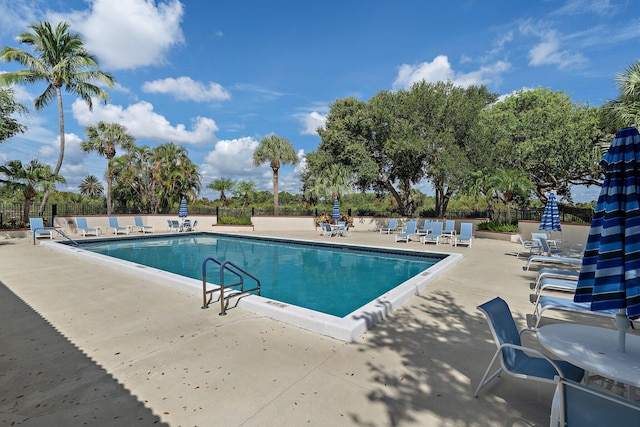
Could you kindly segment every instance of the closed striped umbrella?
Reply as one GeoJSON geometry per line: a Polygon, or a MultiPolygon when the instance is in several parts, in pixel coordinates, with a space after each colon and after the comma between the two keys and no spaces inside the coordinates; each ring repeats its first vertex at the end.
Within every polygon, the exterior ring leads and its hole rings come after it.
{"type": "Polygon", "coordinates": [[[545,208],[542,215],[541,222],[539,226],[539,230],[550,231],[556,231],[561,232],[561,227],[558,207],[556,198],[555,193],[550,193],[546,203],[545,208]]]}
{"type": "Polygon", "coordinates": [[[188,217],[188,212],[187,208],[186,199],[184,198],[182,198],[179,208],[178,214],[179,218],[184,218],[188,217]]]}
{"type": "Polygon", "coordinates": [[[332,219],[336,221],[338,221],[341,217],[339,203],[339,201],[337,197],[334,200],[334,202],[332,214],[332,219]]]}
{"type": "Polygon", "coordinates": [[[594,213],[586,245],[574,301],[579,302],[591,302],[591,310],[620,309],[616,321],[619,332],[618,351],[624,351],[626,330],[629,326],[628,318],[640,317],[640,201],[638,195],[640,191],[640,134],[636,128],[624,128],[618,132],[601,163],[605,170],[605,177],[594,213]]]}

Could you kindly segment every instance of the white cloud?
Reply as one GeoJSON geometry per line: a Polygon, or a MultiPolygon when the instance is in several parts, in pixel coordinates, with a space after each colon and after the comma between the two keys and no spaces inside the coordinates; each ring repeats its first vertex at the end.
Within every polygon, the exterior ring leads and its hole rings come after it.
{"type": "Polygon", "coordinates": [[[262,171],[253,165],[253,153],[260,142],[251,137],[243,137],[236,139],[218,141],[215,145],[214,149],[207,154],[204,160],[205,164],[202,169],[207,176],[207,179],[211,181],[218,178],[243,179],[259,176],[262,171]]]}
{"type": "MultiPolygon", "coordinates": [[[[205,190],[206,185],[219,178],[227,178],[236,181],[253,181],[260,190],[272,191],[273,185],[273,173],[268,164],[256,167],[253,163],[253,153],[260,143],[252,137],[243,137],[236,139],[218,141],[215,145],[214,149],[205,156],[204,163],[200,168],[203,186],[203,195],[210,197],[219,197],[210,190],[205,190]]],[[[279,190],[296,193],[301,189],[300,172],[304,166],[304,150],[300,149],[297,153],[300,163],[294,167],[285,164],[279,171],[279,190]]]]}
{"type": "Polygon", "coordinates": [[[170,0],[156,3],[152,0],[88,0],[90,7],[87,11],[79,11],[68,14],[50,13],[49,20],[56,22],[63,20],[67,21],[73,29],[83,34],[86,40],[86,46],[89,51],[95,53],[101,61],[101,67],[108,70],[128,69],[164,63],[167,51],[173,47],[184,42],[184,37],[180,26],[184,13],[184,6],[177,0],[170,0]]]}
{"type": "Polygon", "coordinates": [[[300,134],[307,135],[318,135],[317,129],[324,126],[326,121],[326,115],[314,111],[307,114],[296,115],[296,118],[302,123],[303,127],[300,134]]]}
{"type": "Polygon", "coordinates": [[[500,76],[511,67],[510,63],[503,61],[498,61],[493,64],[483,66],[478,70],[467,73],[455,72],[452,68],[447,56],[443,55],[439,55],[431,62],[424,62],[414,66],[406,64],[401,65],[397,77],[393,84],[393,89],[409,89],[413,84],[423,80],[428,83],[442,81],[452,81],[455,85],[464,86],[489,84],[500,80],[500,76]]]}
{"type": "Polygon", "coordinates": [[[215,142],[215,133],[218,129],[214,120],[206,117],[197,117],[193,120],[189,131],[184,124],[172,125],[165,117],[153,111],[153,104],[143,101],[124,107],[117,105],[109,104],[105,106],[94,100],[93,112],[90,111],[82,100],[75,100],[72,106],[73,115],[80,125],[85,126],[99,122],[97,121],[116,122],[122,124],[135,138],[168,142],[193,144],[197,145],[215,142]]]}
{"type": "Polygon", "coordinates": [[[533,66],[556,65],[561,69],[573,66],[578,66],[584,64],[586,60],[583,55],[560,49],[560,39],[556,31],[551,30],[541,34],[542,41],[529,51],[529,56],[530,60],[529,65],[533,66]]]}
{"type": "Polygon", "coordinates": [[[173,95],[175,99],[179,100],[200,102],[209,101],[216,101],[229,100],[232,96],[220,84],[209,82],[207,86],[201,82],[195,81],[188,77],[183,76],[178,78],[168,78],[145,82],[142,87],[143,91],[151,93],[160,93],[173,95]]]}

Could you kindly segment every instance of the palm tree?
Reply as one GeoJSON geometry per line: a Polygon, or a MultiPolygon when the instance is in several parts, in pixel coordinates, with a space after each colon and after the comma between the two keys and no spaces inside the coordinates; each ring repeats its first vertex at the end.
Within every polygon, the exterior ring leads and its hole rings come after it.
{"type": "Polygon", "coordinates": [[[227,207],[227,198],[224,191],[231,191],[234,189],[235,185],[234,181],[230,179],[226,178],[218,178],[211,183],[207,185],[207,188],[220,192],[220,200],[222,201],[223,207],[227,207]]]}
{"type": "MultiPolygon", "coordinates": [[[[97,58],[85,49],[83,37],[78,33],[69,31],[69,25],[65,22],[59,22],[54,31],[49,22],[42,22],[28,26],[32,32],[26,32],[17,36],[17,41],[32,48],[33,54],[17,48],[3,47],[0,51],[0,60],[7,62],[16,61],[27,69],[0,74],[0,85],[45,82],[46,86],[44,92],[35,98],[34,103],[36,110],[40,111],[55,98],[57,99],[59,122],[59,155],[53,174],[58,176],[63,162],[65,146],[64,121],[62,95],[62,87],[72,94],[78,96],[86,102],[90,110],[92,110],[92,97],[96,97],[106,103],[108,96],[107,92],[92,82],[100,82],[111,88],[115,82],[115,78],[110,74],[99,69],[97,58]]],[[[46,191],[39,210],[39,215],[43,212],[51,191],[46,191]]]]}
{"type": "Polygon", "coordinates": [[[274,213],[274,215],[278,215],[278,173],[282,164],[298,164],[298,158],[294,147],[288,139],[274,135],[272,135],[262,139],[259,145],[253,155],[253,161],[255,166],[259,166],[266,162],[270,162],[270,166],[273,172],[274,213]]]}
{"type": "Polygon", "coordinates": [[[488,189],[492,190],[498,199],[505,203],[507,210],[507,223],[511,224],[511,210],[514,206],[513,203],[515,199],[519,197],[528,198],[529,195],[535,188],[526,172],[522,170],[514,169],[498,169],[494,174],[489,177],[485,183],[488,189]]]}
{"type": "Polygon", "coordinates": [[[94,175],[88,175],[83,179],[82,183],[78,187],[81,194],[88,196],[92,198],[96,198],[102,196],[104,189],[103,185],[99,182],[98,178],[94,175]]]}
{"type": "Polygon", "coordinates": [[[128,133],[126,127],[117,123],[108,123],[101,121],[96,126],[87,126],[86,131],[88,139],[80,144],[80,148],[86,152],[95,152],[106,157],[108,162],[106,175],[107,185],[107,215],[111,215],[112,207],[111,195],[113,179],[112,160],[116,153],[116,147],[119,146],[128,151],[135,146],[135,140],[133,136],[128,133]]]}
{"type": "Polygon", "coordinates": [[[51,166],[40,162],[35,159],[24,165],[20,160],[12,160],[0,167],[0,172],[4,177],[0,182],[5,183],[13,192],[21,192],[25,200],[23,212],[23,223],[29,222],[31,203],[32,199],[36,197],[39,189],[49,191],[54,188],[56,182],[65,183],[65,179],[61,176],[52,173],[51,166]]]}
{"type": "Polygon", "coordinates": [[[236,184],[235,188],[235,192],[238,196],[242,197],[243,202],[241,210],[242,214],[248,202],[250,195],[257,190],[257,186],[253,181],[249,180],[250,181],[240,181],[236,184]]]}
{"type": "Polygon", "coordinates": [[[349,193],[353,188],[351,181],[351,177],[348,170],[343,166],[336,164],[332,164],[328,169],[324,169],[319,175],[309,177],[309,185],[305,191],[305,196],[316,200],[323,197],[331,203],[336,198],[341,199],[343,195],[349,193]]]}
{"type": "Polygon", "coordinates": [[[616,84],[619,90],[619,94],[617,98],[607,103],[604,110],[607,115],[608,122],[614,124],[614,129],[616,130],[624,126],[631,126],[638,127],[640,124],[640,60],[626,69],[624,73],[616,75],[616,84]]]}

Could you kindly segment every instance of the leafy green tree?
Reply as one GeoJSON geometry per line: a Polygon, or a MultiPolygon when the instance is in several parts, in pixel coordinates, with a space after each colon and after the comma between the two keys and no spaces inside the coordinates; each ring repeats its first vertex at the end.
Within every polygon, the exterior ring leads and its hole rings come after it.
{"type": "Polygon", "coordinates": [[[19,133],[23,133],[26,131],[26,127],[22,125],[13,117],[15,113],[23,114],[27,114],[27,109],[21,104],[14,99],[14,91],[10,88],[0,88],[0,143],[1,143],[19,133]]]}
{"type": "Polygon", "coordinates": [[[126,127],[117,123],[108,123],[101,121],[96,124],[86,127],[87,139],[80,144],[80,148],[86,152],[96,152],[107,159],[107,170],[106,174],[107,186],[107,215],[111,215],[112,211],[111,191],[113,181],[112,160],[116,154],[116,147],[120,147],[125,150],[129,150],[135,147],[135,140],[133,136],[128,133],[126,127]]]}
{"type": "Polygon", "coordinates": [[[356,187],[363,191],[371,189],[380,194],[387,192],[393,197],[402,215],[412,215],[417,208],[412,192],[413,186],[425,178],[431,181],[436,191],[436,214],[443,217],[449,199],[458,190],[465,178],[464,169],[469,162],[469,135],[473,134],[480,111],[496,99],[497,95],[489,93],[484,87],[471,87],[466,89],[442,82],[435,84],[422,82],[414,85],[409,91],[379,92],[366,103],[353,98],[338,100],[331,105],[324,128],[318,130],[322,140],[317,151],[307,154],[307,162],[312,174],[317,174],[336,162],[346,166],[353,174],[356,187]]]}
{"type": "Polygon", "coordinates": [[[572,185],[599,185],[601,172],[598,162],[602,159],[597,149],[603,134],[601,126],[601,114],[598,108],[573,103],[563,91],[553,92],[545,87],[532,90],[522,90],[487,109],[481,114],[479,131],[475,138],[474,154],[476,171],[482,171],[489,175],[497,169],[520,170],[527,173],[539,198],[543,201],[545,192],[556,191],[560,195],[570,199],[572,185]]]}
{"type": "Polygon", "coordinates": [[[219,200],[221,201],[224,207],[228,207],[228,201],[225,192],[230,192],[234,189],[235,185],[234,181],[228,178],[218,178],[211,183],[207,185],[207,188],[212,189],[210,190],[218,191],[220,194],[219,200]]]}
{"type": "Polygon", "coordinates": [[[273,188],[274,210],[274,215],[278,215],[279,202],[278,199],[278,189],[279,169],[284,164],[298,164],[298,158],[295,149],[291,143],[287,138],[281,137],[275,135],[271,135],[262,139],[255,151],[253,155],[253,161],[255,166],[259,166],[268,161],[273,173],[273,188]]]}
{"type": "MultiPolygon", "coordinates": [[[[7,62],[16,62],[27,68],[22,70],[0,74],[0,85],[19,84],[27,83],[31,84],[42,82],[46,84],[45,91],[35,98],[34,103],[36,110],[40,111],[54,99],[57,99],[59,122],[59,155],[53,174],[58,176],[63,162],[65,146],[64,117],[62,87],[72,94],[83,99],[91,111],[93,96],[107,103],[108,93],[94,82],[101,83],[111,88],[116,81],[112,75],[99,69],[97,58],[85,49],[83,38],[80,34],[69,30],[69,25],[65,22],[59,22],[55,29],[47,22],[29,25],[31,32],[25,32],[17,36],[17,41],[30,47],[34,53],[6,46],[0,50],[0,60],[7,62]]],[[[39,210],[41,215],[51,192],[46,191],[39,210]]]]}
{"type": "Polygon", "coordinates": [[[254,182],[250,180],[246,181],[240,180],[235,186],[233,191],[237,196],[242,198],[243,202],[242,204],[241,211],[243,213],[245,208],[248,203],[251,196],[257,190],[257,186],[254,182]]]}
{"type": "Polygon", "coordinates": [[[613,123],[615,130],[625,126],[640,127],[640,60],[634,64],[626,68],[625,72],[621,73],[616,76],[616,84],[619,91],[618,97],[605,105],[605,110],[609,113],[607,117],[610,123],[613,123]]]}
{"type": "Polygon", "coordinates": [[[102,196],[104,192],[104,187],[95,175],[88,175],[82,181],[78,188],[81,194],[92,198],[96,198],[102,196]]]}
{"type": "Polygon", "coordinates": [[[24,165],[20,160],[12,160],[0,167],[0,172],[4,177],[0,181],[8,186],[12,191],[21,193],[25,201],[23,213],[23,222],[27,223],[30,216],[30,209],[32,200],[38,195],[38,190],[48,191],[54,188],[56,182],[65,183],[65,179],[61,176],[53,173],[50,165],[44,164],[35,159],[24,165]]]}

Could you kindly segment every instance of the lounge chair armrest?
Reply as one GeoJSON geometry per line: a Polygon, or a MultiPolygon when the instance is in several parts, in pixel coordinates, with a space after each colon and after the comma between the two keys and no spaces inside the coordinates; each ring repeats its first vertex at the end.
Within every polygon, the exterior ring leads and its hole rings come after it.
{"type": "Polygon", "coordinates": [[[543,358],[549,362],[554,368],[560,376],[564,377],[564,374],[561,369],[555,361],[550,358],[540,350],[529,347],[522,346],[509,343],[505,343],[500,346],[499,350],[502,350],[504,348],[511,348],[522,351],[528,354],[532,354],[539,357],[543,358]]]}
{"type": "Polygon", "coordinates": [[[523,328],[523,329],[519,331],[520,336],[522,336],[523,333],[527,332],[535,334],[537,334],[537,329],[533,328],[523,328]]]}

